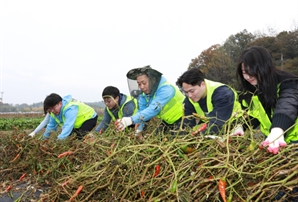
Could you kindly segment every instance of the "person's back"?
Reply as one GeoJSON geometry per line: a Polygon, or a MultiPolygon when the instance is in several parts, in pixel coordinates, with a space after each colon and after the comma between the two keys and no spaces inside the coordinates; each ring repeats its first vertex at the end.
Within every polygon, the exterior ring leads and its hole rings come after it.
{"type": "Polygon", "coordinates": [[[96,124],[97,120],[97,114],[93,108],[83,103],[73,99],[71,95],[66,96],[62,98],[60,95],[53,93],[46,97],[44,104],[44,109],[51,115],[50,120],[46,128],[46,130],[43,136],[46,140],[49,138],[51,131],[56,131],[59,125],[62,127],[62,132],[58,135],[58,139],[65,139],[73,133],[75,133],[78,139],[80,139],[90,131],[93,129],[96,124]]]}

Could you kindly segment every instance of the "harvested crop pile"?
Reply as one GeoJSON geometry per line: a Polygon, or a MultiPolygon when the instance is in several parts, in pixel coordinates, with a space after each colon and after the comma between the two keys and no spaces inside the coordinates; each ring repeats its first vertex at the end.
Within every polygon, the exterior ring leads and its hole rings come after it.
{"type": "Polygon", "coordinates": [[[190,131],[188,135],[174,137],[169,135],[152,133],[144,135],[143,139],[135,137],[132,129],[125,132],[117,132],[112,128],[102,134],[98,134],[94,137],[89,137],[84,141],[70,139],[63,141],[56,140],[56,134],[52,134],[50,141],[40,140],[39,136],[32,138],[19,131],[14,131],[10,134],[1,133],[0,146],[0,168],[1,196],[7,196],[12,193],[20,192],[19,201],[170,201],[271,201],[277,198],[288,199],[298,196],[297,190],[298,184],[298,145],[292,144],[284,148],[276,155],[267,153],[265,148],[260,149],[258,145],[264,139],[254,131],[247,131],[244,136],[221,136],[227,138],[223,141],[205,138],[201,135],[193,137],[190,131]],[[37,190],[42,190],[41,194],[36,195],[37,190]]]}

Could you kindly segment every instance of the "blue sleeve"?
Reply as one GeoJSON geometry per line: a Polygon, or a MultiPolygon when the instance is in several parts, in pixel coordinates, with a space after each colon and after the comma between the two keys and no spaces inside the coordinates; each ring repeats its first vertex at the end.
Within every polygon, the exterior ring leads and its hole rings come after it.
{"type": "Polygon", "coordinates": [[[50,116],[50,118],[49,123],[48,123],[44,134],[43,135],[44,138],[47,139],[49,138],[51,131],[57,131],[58,124],[57,123],[54,118],[50,116]]]}
{"type": "Polygon", "coordinates": [[[65,109],[64,113],[65,121],[63,124],[61,134],[58,135],[58,139],[64,139],[68,137],[71,133],[74,127],[75,122],[77,117],[78,111],[78,106],[74,105],[71,105],[71,106],[66,109],[65,109]]]}
{"type": "Polygon", "coordinates": [[[41,130],[46,127],[49,122],[50,118],[50,116],[48,112],[45,116],[45,118],[43,120],[37,127],[34,131],[36,133],[37,133],[41,130]]]}
{"type": "Polygon", "coordinates": [[[139,102],[139,109],[136,114],[132,117],[134,124],[141,123],[145,121],[149,121],[152,118],[156,116],[169,101],[173,98],[175,94],[175,90],[173,86],[166,84],[168,85],[163,85],[159,88],[157,90],[154,99],[150,98],[149,102],[145,99],[144,95],[140,95],[139,102]]]}
{"type": "Polygon", "coordinates": [[[210,120],[209,125],[211,128],[210,127],[210,131],[213,132],[217,133],[221,128],[224,123],[230,118],[233,110],[235,97],[234,99],[234,92],[227,86],[221,86],[216,89],[215,90],[212,96],[212,99],[213,109],[210,113],[206,115],[209,119],[210,120]]]}
{"type": "Polygon", "coordinates": [[[103,119],[101,121],[97,127],[96,126],[95,132],[100,132],[101,129],[106,129],[110,123],[111,121],[111,117],[106,108],[105,107],[103,119]]]}

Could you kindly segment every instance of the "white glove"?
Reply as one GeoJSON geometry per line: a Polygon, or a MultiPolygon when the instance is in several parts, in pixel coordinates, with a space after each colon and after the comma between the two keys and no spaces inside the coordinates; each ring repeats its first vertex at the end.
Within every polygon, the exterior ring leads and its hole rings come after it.
{"type": "Polygon", "coordinates": [[[138,129],[136,131],[135,129],[134,135],[137,136],[141,135],[141,133],[142,131],[138,129]]]}
{"type": "Polygon", "coordinates": [[[127,127],[133,124],[132,119],[131,117],[123,117],[122,119],[118,119],[115,123],[117,130],[121,131],[125,129],[127,127]]]}
{"type": "Polygon", "coordinates": [[[30,137],[34,137],[36,133],[34,131],[29,134],[30,137]]]}
{"type": "Polygon", "coordinates": [[[277,154],[279,150],[279,148],[287,145],[287,144],[284,140],[284,131],[280,128],[275,127],[277,128],[271,128],[271,132],[265,140],[261,144],[262,146],[266,146],[269,145],[267,149],[270,153],[277,154]]]}
{"type": "Polygon", "coordinates": [[[233,131],[230,135],[231,136],[243,136],[244,135],[244,131],[242,125],[241,126],[240,124],[236,126],[233,131]]]}

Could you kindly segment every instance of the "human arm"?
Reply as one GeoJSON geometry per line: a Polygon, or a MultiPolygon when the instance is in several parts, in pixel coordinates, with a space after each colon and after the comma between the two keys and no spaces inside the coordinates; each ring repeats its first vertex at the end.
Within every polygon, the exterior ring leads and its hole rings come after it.
{"type": "Polygon", "coordinates": [[[286,133],[285,133],[295,122],[297,118],[298,114],[297,109],[298,111],[298,87],[297,80],[288,80],[288,81],[281,83],[278,97],[272,120],[271,130],[265,141],[260,144],[263,146],[268,146],[267,150],[271,153],[276,154],[278,153],[280,147],[287,145],[285,141],[286,133]]]}
{"type": "Polygon", "coordinates": [[[75,122],[77,117],[78,111],[78,106],[74,105],[72,105],[65,109],[63,113],[64,113],[65,121],[63,124],[61,133],[58,135],[58,139],[66,139],[71,133],[74,127],[75,122]]]}
{"type": "Polygon", "coordinates": [[[209,125],[209,132],[214,133],[218,133],[218,132],[222,127],[225,122],[230,118],[233,110],[235,97],[234,92],[227,86],[221,86],[214,90],[212,97],[213,110],[205,116],[209,119],[208,127],[209,125]]]}
{"type": "Polygon", "coordinates": [[[157,89],[157,90],[154,97],[150,97],[147,95],[140,94],[138,101],[138,105],[139,109],[136,114],[130,117],[124,117],[121,119],[117,121],[116,125],[119,130],[123,130],[126,127],[133,124],[139,124],[137,130],[142,131],[144,126],[144,123],[157,115],[158,115],[164,106],[174,97],[175,93],[175,89],[170,85],[164,85],[157,89]]]}
{"type": "Polygon", "coordinates": [[[49,122],[50,118],[50,114],[48,112],[45,116],[45,118],[43,120],[37,127],[34,131],[36,133],[37,133],[42,129],[47,126],[47,125],[49,122]]]}
{"type": "Polygon", "coordinates": [[[44,140],[45,139],[48,139],[50,136],[51,131],[56,131],[58,126],[58,125],[57,123],[53,117],[49,116],[50,117],[49,122],[46,127],[46,129],[43,135],[44,140]]]}
{"type": "Polygon", "coordinates": [[[109,125],[111,121],[111,117],[107,110],[107,108],[105,108],[104,113],[103,119],[101,121],[97,127],[96,126],[95,132],[100,132],[100,130],[108,128],[108,124],[109,125]]]}
{"type": "Polygon", "coordinates": [[[159,114],[165,105],[174,97],[175,93],[175,89],[170,85],[164,85],[157,89],[157,90],[154,97],[146,97],[144,95],[140,95],[139,100],[139,109],[136,114],[132,116],[133,123],[135,123],[135,124],[144,122],[148,121],[152,118],[159,114]],[[146,98],[147,99],[149,100],[147,102],[146,98]]]}
{"type": "Polygon", "coordinates": [[[192,128],[193,127],[196,125],[196,119],[193,117],[191,117],[193,114],[194,113],[196,113],[196,111],[192,103],[190,102],[188,97],[187,96],[184,100],[184,116],[187,118],[184,118],[184,123],[182,123],[186,126],[188,126],[192,128]],[[189,115],[190,117],[188,117],[189,115]]]}
{"type": "Polygon", "coordinates": [[[272,124],[271,128],[278,127],[284,130],[285,131],[294,124],[298,116],[298,81],[296,80],[290,80],[283,82],[282,82],[280,86],[279,94],[274,111],[274,113],[272,119],[272,124]]]}

